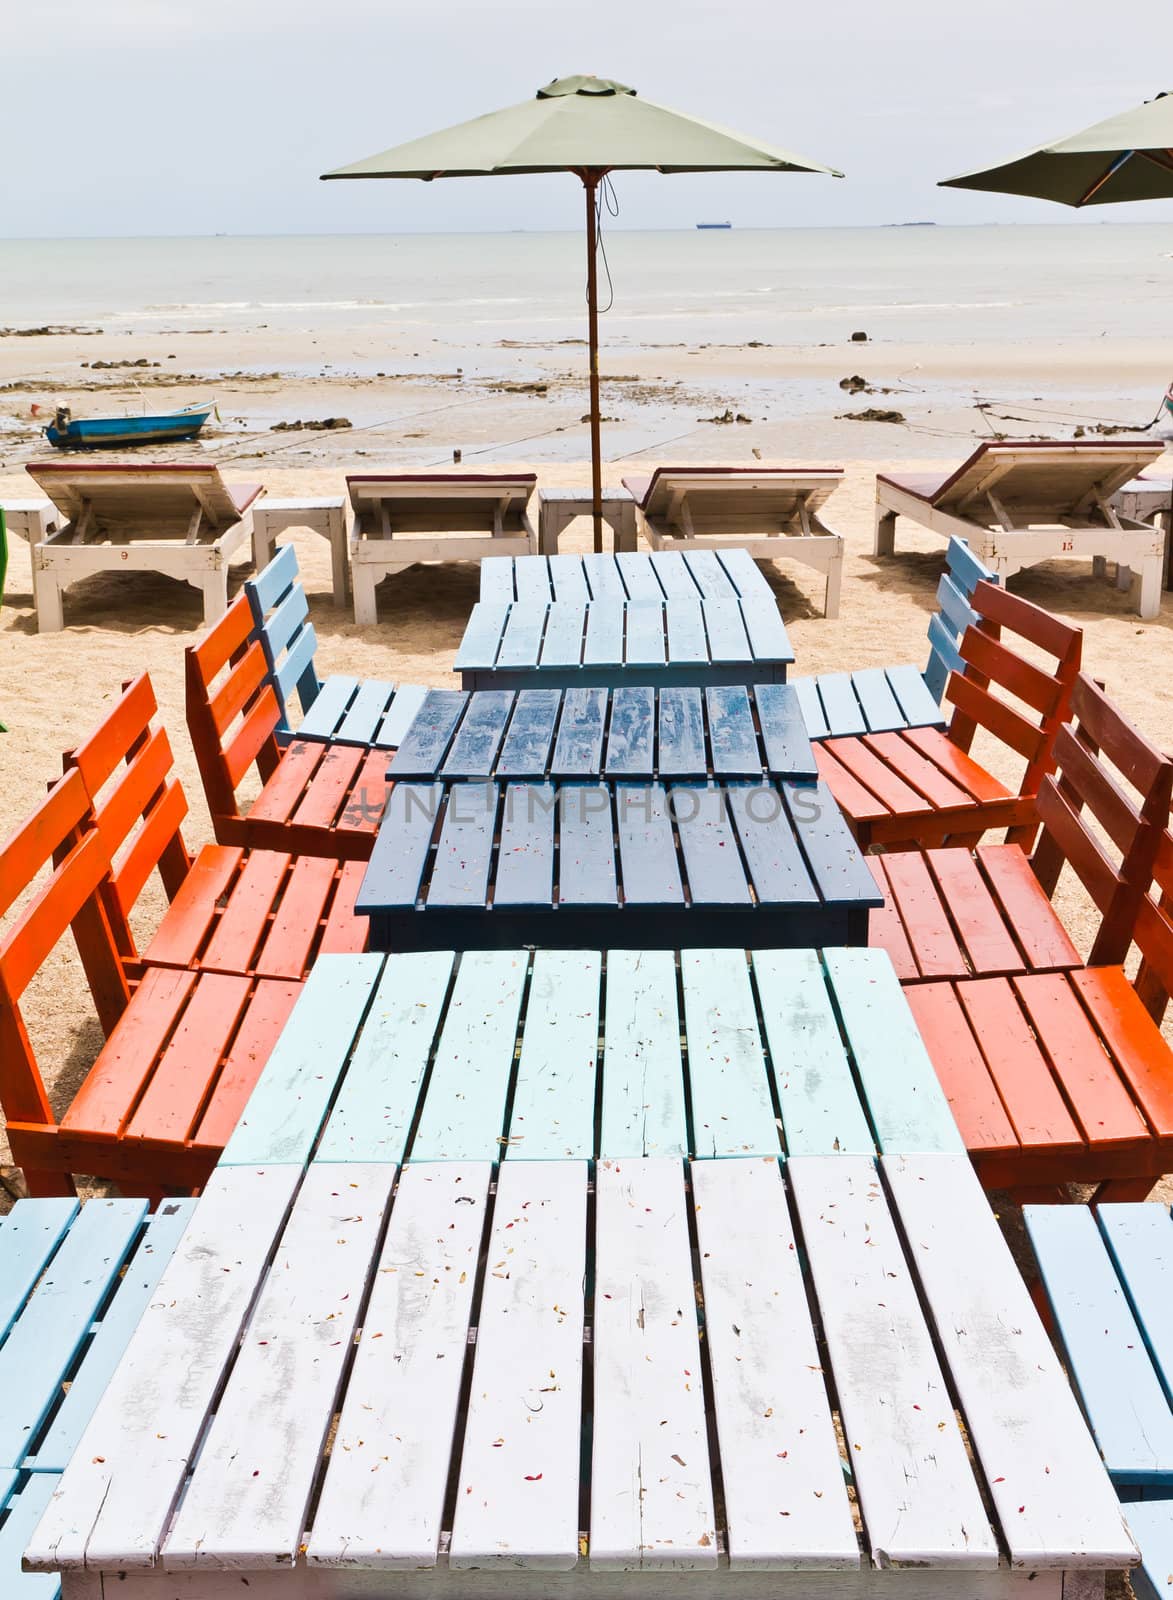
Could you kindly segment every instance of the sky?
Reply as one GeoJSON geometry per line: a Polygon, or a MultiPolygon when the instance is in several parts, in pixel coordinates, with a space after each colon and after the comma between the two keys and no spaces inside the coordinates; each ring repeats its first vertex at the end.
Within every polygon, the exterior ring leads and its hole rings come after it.
{"type": "Polygon", "coordinates": [[[1110,9],[1093,0],[685,0],[189,0],[0,0],[4,21],[4,135],[0,150],[0,238],[578,228],[582,191],[571,177],[320,184],[319,173],[474,115],[525,99],[551,78],[584,71],[619,79],[652,98],[845,171],[844,182],[820,176],[618,174],[619,227],[690,228],[697,219],[721,218],[743,227],[848,226],[920,220],[948,223],[1172,220],[1173,202],[1076,212],[1026,199],[937,189],[937,179],[1000,160],[1173,88],[1173,9],[1167,0],[1134,0],[1110,9]]]}

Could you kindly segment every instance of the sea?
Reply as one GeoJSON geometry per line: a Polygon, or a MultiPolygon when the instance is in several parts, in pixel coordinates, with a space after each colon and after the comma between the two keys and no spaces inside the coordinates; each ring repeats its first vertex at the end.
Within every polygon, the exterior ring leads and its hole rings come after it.
{"type": "MultiPolygon", "coordinates": [[[[609,347],[763,343],[792,347],[841,341],[857,330],[887,341],[940,344],[1162,337],[1173,325],[1173,224],[1079,224],[1032,226],[901,226],[846,229],[617,231],[605,235],[601,288],[609,347]]],[[[0,241],[0,327],[64,324],[110,331],[225,329],[394,328],[472,347],[504,339],[553,342],[583,337],[585,253],[580,234],[536,232],[515,233],[0,241]]]]}

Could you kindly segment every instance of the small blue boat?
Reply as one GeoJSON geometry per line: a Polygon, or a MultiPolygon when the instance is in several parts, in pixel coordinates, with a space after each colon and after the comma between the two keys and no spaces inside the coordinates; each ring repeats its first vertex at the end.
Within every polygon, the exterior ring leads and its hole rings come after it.
{"type": "Polygon", "coordinates": [[[129,416],[100,419],[73,419],[68,407],[58,407],[53,423],[45,429],[46,438],[54,447],[63,449],[76,448],[87,449],[141,445],[194,439],[215,409],[214,402],[194,404],[169,414],[154,416],[129,416]]]}

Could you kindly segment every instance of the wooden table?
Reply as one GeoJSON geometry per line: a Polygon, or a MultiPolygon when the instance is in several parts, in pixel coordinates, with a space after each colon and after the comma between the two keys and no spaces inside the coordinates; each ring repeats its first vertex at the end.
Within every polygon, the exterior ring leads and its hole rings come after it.
{"type": "Polygon", "coordinates": [[[689,916],[697,923],[696,941],[724,945],[866,944],[868,911],[882,900],[835,801],[819,782],[796,698],[784,685],[752,688],[630,688],[429,693],[388,769],[390,791],[356,909],[370,916],[373,949],[481,948],[533,942],[569,946],[627,943],[643,948],[672,948],[688,940],[689,916]]]}
{"type": "Polygon", "coordinates": [[[221,1166],[264,1167],[289,1162],[590,1159],[964,1152],[964,1145],[889,959],[881,950],[744,951],[709,948],[684,952],[520,950],[320,956],[223,1155],[221,1166]]]}
{"type": "MultiPolygon", "coordinates": [[[[591,489],[539,489],[538,543],[543,554],[556,554],[560,535],[572,521],[593,515],[593,496],[591,489]]],[[[611,527],[614,548],[618,551],[635,549],[637,541],[637,522],[635,502],[627,488],[604,488],[600,503],[601,519],[611,527]]]]}
{"type": "Polygon", "coordinates": [[[889,967],[871,951],[803,953],[698,951],[664,962],[629,952],[588,963],[559,953],[331,958],[319,965],[67,1471],[27,1553],[33,1569],[62,1571],[64,1600],[367,1600],[378,1597],[561,1595],[936,1600],[1092,1600],[1135,1555],[1090,1435],[948,1116],[889,967]],[[752,1089],[767,1155],[686,1161],[685,1081],[694,1127],[711,1120],[723,1146],[752,1089]],[[623,1154],[590,1162],[600,1069],[602,1125],[617,1111],[623,1154]],[[675,1134],[646,1156],[642,1129],[659,1126],[660,1091],[676,1085],[675,1134]],[[771,1083],[781,1105],[788,1159],[780,1167],[771,1083]]]}
{"type": "Polygon", "coordinates": [[[772,591],[745,550],[713,552],[498,558],[482,562],[481,598],[471,614],[455,663],[465,688],[516,687],[541,683],[556,687],[617,684],[631,675],[646,683],[705,683],[784,682],[794,653],[772,591]]]}

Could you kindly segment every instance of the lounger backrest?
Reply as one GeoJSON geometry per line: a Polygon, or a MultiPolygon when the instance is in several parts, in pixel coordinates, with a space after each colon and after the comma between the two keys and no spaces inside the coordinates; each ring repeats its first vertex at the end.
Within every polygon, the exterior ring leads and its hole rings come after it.
{"type": "Polygon", "coordinates": [[[376,534],[408,530],[414,532],[480,532],[521,527],[536,484],[535,474],[354,474],[346,478],[348,494],[359,525],[368,526],[376,534]]]}
{"type": "Polygon", "coordinates": [[[221,532],[235,524],[260,492],[258,486],[228,488],[215,465],[207,463],[51,463],[29,463],[28,472],[70,522],[77,524],[88,511],[94,532],[119,536],[184,537],[198,514],[203,528],[221,532]]]}
{"type": "Polygon", "coordinates": [[[109,1033],[125,1009],[130,995],[106,917],[100,888],[110,866],[101,834],[86,825],[89,815],[89,800],[80,774],[70,771],[57,781],[33,812],[0,849],[0,920],[12,913],[12,922],[0,938],[0,1106],[9,1122],[54,1121],[19,1005],[26,988],[71,926],[104,1029],[109,1033]]]}
{"type": "Polygon", "coordinates": [[[964,751],[969,751],[977,728],[983,727],[1027,762],[1019,793],[1036,794],[1043,775],[1052,768],[1052,748],[1059,729],[1070,713],[1071,696],[1080,666],[1082,631],[1032,603],[984,581],[976,585],[971,602],[979,620],[964,631],[960,651],[966,670],[950,674],[945,698],[955,706],[948,737],[964,751]],[[1023,644],[1051,659],[1045,669],[1021,652],[1023,644]]]}
{"type": "Polygon", "coordinates": [[[1162,455],[1163,445],[1142,440],[1049,442],[1006,440],[982,444],[938,489],[931,499],[935,507],[964,517],[980,508],[984,522],[986,509],[993,510],[990,495],[1017,522],[1054,521],[1063,516],[1088,517],[1121,486],[1162,455]]]}
{"type": "Polygon", "coordinates": [[[186,710],[188,726],[214,826],[220,819],[240,816],[235,791],[254,762],[263,780],[271,776],[281,758],[275,734],[281,716],[261,642],[255,637],[252,614],[247,598],[242,593],[230,605],[224,617],[198,643],[186,649],[186,710]]]}
{"type": "Polygon", "coordinates": [[[186,796],[173,771],[173,754],[165,728],[151,725],[159,710],[150,677],[144,673],[124,687],[124,692],[110,713],[86,740],[65,756],[65,769],[76,768],[81,775],[92,810],[92,824],[101,833],[111,865],[105,889],[110,926],[121,953],[129,959],[137,954],[129,917],[152,871],[158,869],[169,899],[178,894],[192,863],[180,829],[187,812],[186,796]]]}
{"type": "Polygon", "coordinates": [[[780,469],[658,467],[641,501],[646,515],[683,534],[762,535],[771,532],[804,533],[804,519],[814,516],[842,480],[839,469],[806,472],[780,469]]]}
{"type": "Polygon", "coordinates": [[[300,580],[295,547],[285,544],[257,577],[245,581],[244,588],[279,708],[277,740],[286,743],[292,734],[286,704],[296,689],[303,714],[308,711],[322,687],[315,666],[316,634],[309,617],[307,596],[300,580]]]}
{"type": "Polygon", "coordinates": [[[973,553],[965,540],[953,535],[948,542],[945,572],[941,576],[937,592],[939,611],[930,618],[928,633],[930,648],[929,660],[923,675],[926,685],[937,701],[941,703],[950,671],[964,672],[964,662],[960,653],[960,641],[968,627],[976,624],[978,619],[969,600],[978,582],[997,584],[1000,580],[973,553]]]}
{"type": "Polygon", "coordinates": [[[1072,721],[1059,729],[1052,749],[1056,771],[1042,778],[1036,803],[1043,828],[1031,859],[1036,875],[1049,894],[1053,893],[1064,862],[1071,866],[1102,916],[1089,959],[1092,964],[1121,964],[1133,939],[1142,900],[1149,890],[1159,845],[1168,825],[1173,788],[1173,762],[1145,738],[1086,674],[1079,674],[1071,696],[1072,721]]]}

